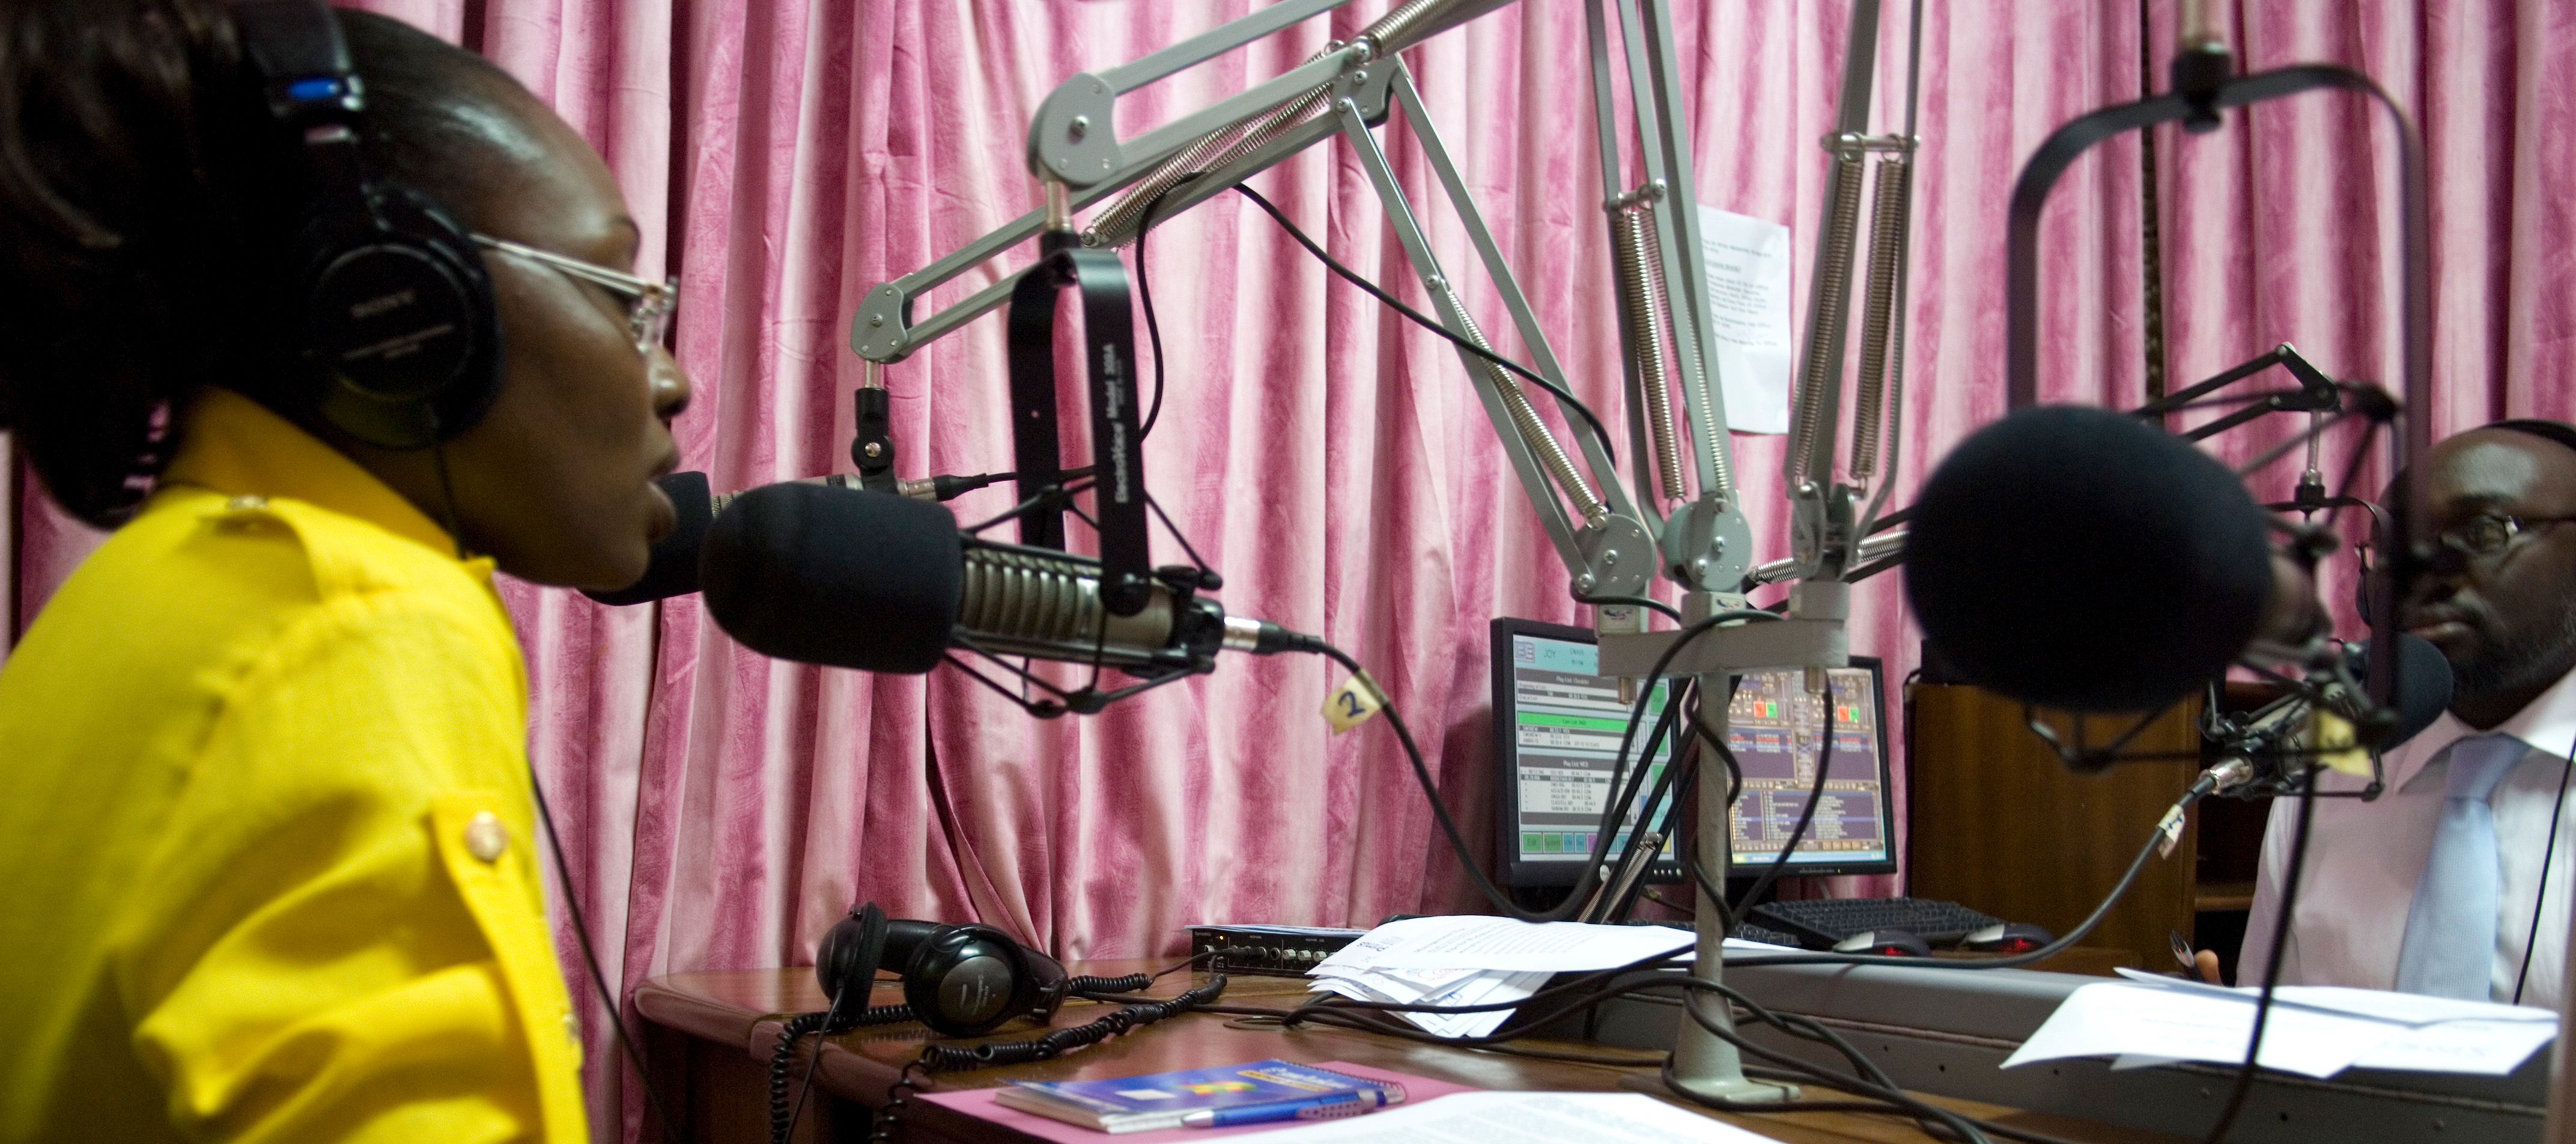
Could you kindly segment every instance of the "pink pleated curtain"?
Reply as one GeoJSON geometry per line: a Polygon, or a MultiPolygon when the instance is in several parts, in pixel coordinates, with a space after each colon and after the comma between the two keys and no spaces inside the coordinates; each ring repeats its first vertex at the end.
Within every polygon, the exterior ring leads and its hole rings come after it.
{"type": "MultiPolygon", "coordinates": [[[[1244,659],[1093,717],[1038,722],[954,673],[888,678],[772,662],[730,643],[691,598],[623,610],[514,582],[505,589],[533,668],[532,752],[564,826],[575,886],[608,975],[625,990],[668,971],[805,963],[818,934],[857,900],[906,916],[991,922],[1068,957],[1171,954],[1195,921],[1368,924],[1388,912],[1478,909],[1384,725],[1333,736],[1316,712],[1339,673],[1318,658],[1244,659]]],[[[677,349],[699,396],[679,427],[688,462],[725,488],[844,470],[860,361],[846,348],[849,318],[870,286],[916,268],[1036,204],[1019,152],[1029,111],[1062,76],[1123,61],[1254,8],[1250,0],[368,0],[499,60],[605,153],[647,235],[637,272],[681,277],[677,349]]],[[[1497,614],[1581,622],[1453,352],[1329,276],[1247,204],[1226,196],[1171,221],[1150,244],[1171,387],[1146,455],[1151,488],[1226,581],[1228,608],[1326,635],[1365,661],[1409,717],[1449,804],[1481,846],[1489,828],[1486,621],[1497,614]]],[[[2538,0],[2275,0],[2235,20],[2244,65],[2333,60],[2374,74],[2424,126],[2433,171],[2437,434],[2508,414],[2576,414],[2566,379],[2576,318],[2569,128],[2576,10],[2538,0]]],[[[2004,203],[2021,162],[2047,131],[2086,109],[2163,87],[2170,0],[1925,0],[1919,191],[1899,504],[1948,445],[2002,412],[2004,203]]],[[[2333,375],[2395,381],[2393,148],[2370,109],[2347,96],[2266,105],[2213,136],[2156,135],[2168,373],[2176,387],[2290,341],[2333,375]]],[[[1579,3],[1525,0],[1408,53],[1428,102],[1580,393],[1614,424],[1624,417],[1579,3]]],[[[1722,0],[1674,5],[1701,201],[1794,226],[1803,299],[1847,9],[1831,0],[1722,0]]],[[[2081,161],[2053,196],[2044,242],[2043,389],[2048,400],[2131,406],[2146,394],[2140,146],[2131,135],[2081,161]]],[[[985,320],[887,370],[904,476],[1009,468],[999,321],[985,320]]],[[[1315,148],[1255,181],[1340,258],[1422,302],[1363,172],[1338,143],[1315,148]]],[[[1384,10],[1368,0],[1130,96],[1119,126],[1128,134],[1285,69],[1384,10]]],[[[7,569],[19,630],[96,539],[53,513],[19,470],[7,569]]],[[[1903,677],[1917,651],[1897,576],[1857,591],[1851,642],[1903,677]]],[[[1777,437],[1735,438],[1763,558],[1786,552],[1777,437]]],[[[1508,326],[1454,216],[1427,207],[1434,242],[1492,330],[1508,326]]],[[[637,1109],[598,1019],[587,1033],[595,1113],[608,1136],[637,1109]]],[[[1906,4],[1889,0],[1878,122],[1894,124],[1906,4]]],[[[1434,186],[1412,135],[1390,127],[1385,145],[1417,194],[1434,186]]],[[[2300,426],[2264,423],[2214,446],[2239,459],[2300,426]]],[[[971,520],[1007,506],[997,488],[952,505],[971,520]]],[[[2287,493],[2295,459],[2256,479],[2263,495],[2287,493]]],[[[920,312],[990,281],[991,270],[933,294],[920,312]]],[[[1801,892],[1894,891],[1880,878],[1801,892]]]]}

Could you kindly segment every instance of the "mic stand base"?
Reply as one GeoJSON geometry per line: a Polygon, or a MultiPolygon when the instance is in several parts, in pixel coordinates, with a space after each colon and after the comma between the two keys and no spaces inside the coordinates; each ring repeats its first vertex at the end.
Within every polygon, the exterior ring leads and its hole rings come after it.
{"type": "MultiPolygon", "coordinates": [[[[1797,1099],[1797,1087],[1749,1079],[1743,1073],[1740,1049],[1687,1016],[1689,1011],[1732,1033],[1734,1026],[1732,1005],[1714,991],[1691,990],[1682,997],[1687,1011],[1678,1028],[1673,1056],[1665,1078],[1680,1096],[1703,1103],[1724,1104],[1775,1103],[1797,1099]]],[[[1712,743],[1700,743],[1697,841],[1691,853],[1709,866],[1709,881],[1722,891],[1725,872],[1731,868],[1731,809],[1728,805],[1723,765],[1712,743]]],[[[1712,901],[1705,887],[1697,889],[1694,979],[1723,985],[1725,933],[1720,924],[1723,903],[1712,901]]],[[[1726,735],[1732,672],[1717,672],[1699,676],[1702,719],[1716,736],[1726,735]]]]}

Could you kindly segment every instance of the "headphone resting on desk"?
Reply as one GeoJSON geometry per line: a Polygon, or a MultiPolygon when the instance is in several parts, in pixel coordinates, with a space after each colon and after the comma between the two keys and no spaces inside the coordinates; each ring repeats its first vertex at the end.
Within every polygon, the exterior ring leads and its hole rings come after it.
{"type": "Polygon", "coordinates": [[[815,967],[817,982],[838,1010],[845,989],[857,987],[861,1006],[880,968],[894,969],[902,979],[905,1004],[861,1009],[821,1030],[829,1034],[857,1025],[916,1019],[949,1037],[986,1035],[1013,1018],[1048,1022],[1065,996],[1076,991],[1131,991],[1144,985],[1069,978],[1061,962],[1047,954],[1021,945],[995,927],[973,923],[953,925],[906,919],[889,919],[871,902],[854,910],[829,930],[819,943],[815,967]]]}
{"type": "MultiPolygon", "coordinates": [[[[1057,958],[1022,945],[994,927],[973,923],[951,925],[887,917],[873,902],[857,908],[828,931],[818,945],[815,976],[829,1000],[826,1011],[792,1016],[783,1027],[769,1066],[773,1140],[785,1141],[803,1096],[790,1097],[788,1075],[794,1042],[808,1033],[832,1033],[863,1025],[917,1020],[948,1036],[978,1036],[1020,1017],[1046,1025],[1066,997],[1139,992],[1154,983],[1153,973],[1118,977],[1070,976],[1057,958]],[[907,1002],[901,1005],[866,1007],[865,1002],[880,967],[898,966],[907,1002]],[[843,1017],[844,1004],[854,997],[861,1008],[843,1017]]],[[[889,1127],[909,1097],[914,1072],[952,1071],[1047,1059],[1208,1003],[1221,996],[1227,984],[1220,965],[1211,965],[1209,982],[1167,999],[1127,1001],[1084,1025],[1048,1030],[1031,1040],[959,1046],[931,1044],[905,1070],[879,1115],[880,1127],[889,1127]]]]}

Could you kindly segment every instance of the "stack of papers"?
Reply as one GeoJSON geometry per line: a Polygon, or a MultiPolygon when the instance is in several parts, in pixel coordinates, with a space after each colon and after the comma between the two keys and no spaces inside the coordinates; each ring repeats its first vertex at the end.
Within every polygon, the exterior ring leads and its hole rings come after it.
{"type": "MultiPolygon", "coordinates": [[[[2284,986],[2277,988],[2257,1063],[2264,1067],[2324,1079],[2351,1067],[2506,1076],[2558,1034],[2557,1013],[2544,1009],[2343,987],[2284,986]]],[[[2122,969],[2129,980],[2088,985],[2075,991],[2002,1067],[2076,1056],[2114,1055],[2116,1069],[2185,1061],[2237,1063],[2244,1059],[2260,989],[2211,986],[2122,969]]]]}
{"type": "MultiPolygon", "coordinates": [[[[1657,926],[1617,926],[1574,923],[1526,923],[1502,917],[1471,915],[1406,919],[1376,928],[1309,970],[1315,991],[1328,991],[1359,1000],[1452,1007],[1518,1002],[1537,992],[1555,973],[1610,969],[1667,952],[1686,951],[1694,941],[1692,932],[1657,926]]],[[[1400,1015],[1436,1036],[1477,1037],[1491,1034],[1512,1014],[1510,1008],[1476,1012],[1413,1012],[1400,1015]]]]}

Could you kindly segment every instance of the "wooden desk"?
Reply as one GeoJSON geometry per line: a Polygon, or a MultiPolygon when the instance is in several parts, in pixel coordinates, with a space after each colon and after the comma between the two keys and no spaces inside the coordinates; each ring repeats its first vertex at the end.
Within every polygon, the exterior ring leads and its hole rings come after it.
{"type": "MultiPolygon", "coordinates": [[[[1636,1057],[1637,1067],[1545,1061],[1406,1041],[1374,1034],[1311,1025],[1291,1031],[1237,1027],[1222,1015],[1189,1013],[1052,1061],[933,1076],[924,1091],[997,1086],[1011,1079],[1097,1079],[1277,1057],[1300,1062],[1347,1061],[1490,1089],[1616,1091],[1655,1077],[1651,1057],[1582,1043],[1529,1041],[1531,1047],[1636,1057]]],[[[635,997],[657,1086],[690,1140],[708,1144],[767,1140],[766,1068],[786,1014],[818,1010],[826,1003],[808,968],[681,973],[646,982],[635,997]]],[[[858,1140],[904,1064],[914,1058],[928,1031],[915,1023],[858,1030],[827,1039],[816,1074],[815,1097],[799,1123],[799,1142],[858,1140]]],[[[1794,1113],[1754,1116],[1708,1114],[1791,1144],[1895,1144],[1931,1140],[1912,1122],[1892,1116],[1846,1113],[1794,1113]]],[[[2174,1137],[1932,1096],[1931,1101],[1971,1115],[2091,1144],[2171,1144],[2174,1137]]],[[[1031,1140],[1015,1131],[917,1099],[903,1112],[900,1139],[918,1141],[1031,1140]]],[[[1303,980],[1235,975],[1220,1005],[1289,1009],[1305,996],[1303,980]]],[[[1076,964],[1072,972],[1113,976],[1161,967],[1146,961],[1106,960],[1076,964]]],[[[1055,1024],[1072,1026],[1097,1018],[1105,1006],[1076,1000],[1065,1005],[1055,1024]]],[[[1176,974],[1149,992],[1167,997],[1187,987],[1176,974]]],[[[1015,1026],[990,1040],[1027,1040],[1027,1026],[1015,1026]]],[[[872,1004],[899,1003],[898,991],[880,988],[872,1004]]],[[[813,1039],[799,1041],[798,1077],[813,1039]]]]}

